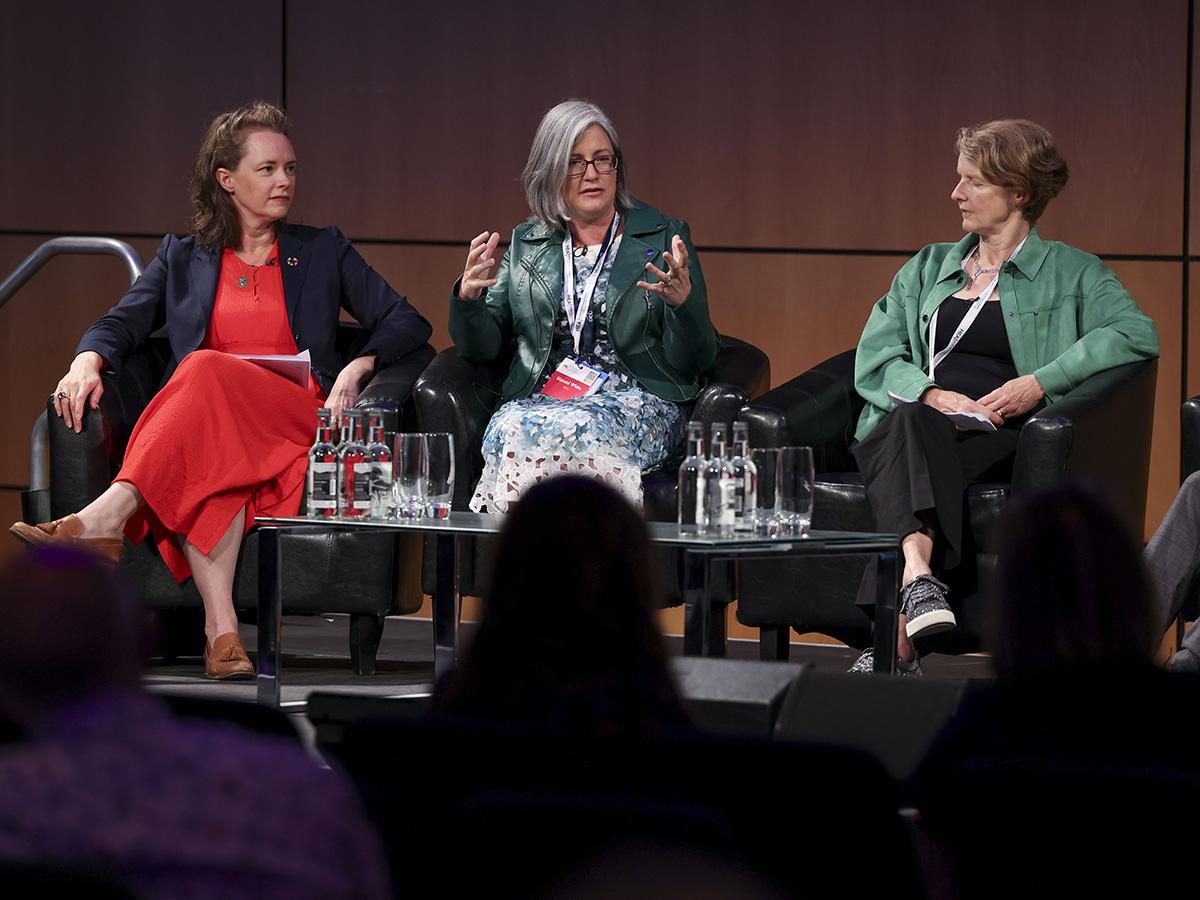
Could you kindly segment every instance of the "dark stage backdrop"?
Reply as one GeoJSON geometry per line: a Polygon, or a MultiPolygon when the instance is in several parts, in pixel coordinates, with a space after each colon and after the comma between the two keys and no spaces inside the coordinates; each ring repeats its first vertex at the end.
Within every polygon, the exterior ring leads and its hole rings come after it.
{"type": "MultiPolygon", "coordinates": [[[[284,102],[293,116],[301,172],[295,221],[339,224],[374,266],[434,321],[436,345],[447,346],[446,305],[468,239],[483,228],[509,230],[526,215],[518,179],[535,123],[546,107],[567,96],[588,97],[607,110],[622,133],[633,194],[691,223],[707,276],[717,326],[768,351],[776,385],[855,342],[868,311],[906,257],[928,241],[958,239],[953,143],[956,127],[1000,116],[1028,116],[1052,129],[1071,165],[1071,183],[1042,220],[1041,233],[1102,254],[1159,326],[1162,340],[1147,533],[1158,523],[1178,483],[1179,403],[1200,388],[1200,365],[1187,366],[1189,342],[1200,347],[1200,315],[1188,315],[1200,287],[1194,272],[1196,204],[1188,189],[1197,164],[1191,138],[1192,0],[1011,0],[1005,3],[872,0],[650,4],[628,0],[589,4],[534,0],[519,3],[256,0],[66,2],[0,4],[0,272],[6,273],[45,238],[62,234],[101,234],[129,238],[147,259],[163,233],[185,228],[189,163],[209,119],[226,108],[258,97],[284,102]]],[[[83,329],[121,295],[123,275],[115,259],[59,259],[0,312],[1,413],[11,437],[0,445],[0,513],[15,518],[17,490],[27,483],[28,432],[83,329]]]]}

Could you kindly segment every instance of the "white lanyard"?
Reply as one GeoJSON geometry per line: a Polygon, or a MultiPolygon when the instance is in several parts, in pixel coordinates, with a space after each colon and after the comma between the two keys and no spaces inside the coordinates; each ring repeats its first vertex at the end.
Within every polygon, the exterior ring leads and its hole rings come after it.
{"type": "MultiPolygon", "coordinates": [[[[956,346],[970,328],[997,287],[1000,274],[999,269],[993,278],[978,297],[973,302],[946,346],[930,359],[928,374],[929,379],[933,380],[936,367],[956,346]]],[[[938,311],[936,309],[931,317],[928,345],[931,351],[935,345],[938,311]]],[[[1019,253],[1027,238],[1021,241],[1005,261],[1006,263],[1019,253]]]]}
{"type": "Polygon", "coordinates": [[[594,267],[586,279],[582,296],[577,306],[575,294],[575,276],[571,234],[568,227],[562,246],[564,270],[563,287],[563,300],[567,315],[576,354],[579,353],[582,333],[597,282],[609,254],[613,248],[621,214],[615,211],[613,220],[602,244],[594,267]]]}

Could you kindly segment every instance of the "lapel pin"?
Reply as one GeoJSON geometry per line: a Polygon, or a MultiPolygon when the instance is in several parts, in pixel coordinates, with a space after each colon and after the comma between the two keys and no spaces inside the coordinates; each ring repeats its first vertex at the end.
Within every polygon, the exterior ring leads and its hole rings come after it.
{"type": "Polygon", "coordinates": [[[645,253],[645,254],[648,258],[651,257],[655,256],[655,251],[652,249],[648,249],[645,253]]]}
{"type": "Polygon", "coordinates": [[[294,267],[298,266],[298,259],[294,257],[288,257],[286,261],[289,267],[294,267]]]}

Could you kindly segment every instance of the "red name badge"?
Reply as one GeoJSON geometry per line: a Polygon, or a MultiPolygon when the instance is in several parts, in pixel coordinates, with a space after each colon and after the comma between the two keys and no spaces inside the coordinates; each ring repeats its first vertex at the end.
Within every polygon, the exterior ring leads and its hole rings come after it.
{"type": "Polygon", "coordinates": [[[550,377],[547,383],[541,390],[542,394],[560,400],[566,400],[589,396],[597,392],[609,375],[605,372],[577,361],[568,357],[562,361],[550,377]]]}

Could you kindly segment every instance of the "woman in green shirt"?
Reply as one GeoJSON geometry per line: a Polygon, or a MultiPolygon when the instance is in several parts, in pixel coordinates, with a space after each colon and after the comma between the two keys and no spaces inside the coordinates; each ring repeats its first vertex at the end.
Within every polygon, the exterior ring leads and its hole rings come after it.
{"type": "MultiPolygon", "coordinates": [[[[999,120],[958,131],[958,182],[951,195],[959,209],[966,234],[959,242],[926,246],[900,270],[887,294],[874,305],[856,351],[855,387],[866,400],[853,447],[880,530],[901,534],[904,559],[898,653],[900,674],[921,674],[912,639],[956,626],[945,583],[934,577],[969,557],[962,545],[966,485],[983,480],[1008,480],[1020,426],[1042,402],[1057,400],[1083,380],[1110,367],[1158,356],[1157,330],[1109,269],[1094,255],[1039,237],[1034,223],[1067,182],[1068,168],[1047,129],[1027,120],[999,120]]],[[[851,671],[870,671],[874,660],[867,650],[851,671]]]]}

